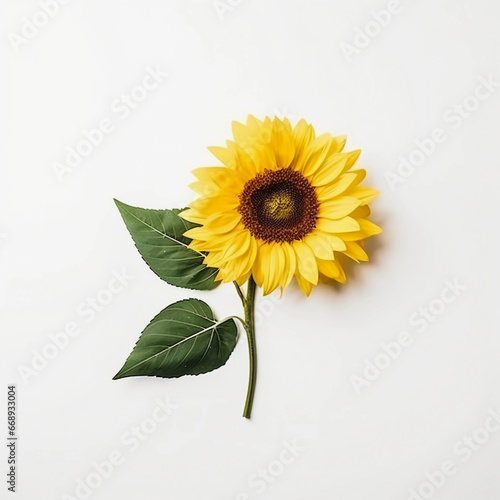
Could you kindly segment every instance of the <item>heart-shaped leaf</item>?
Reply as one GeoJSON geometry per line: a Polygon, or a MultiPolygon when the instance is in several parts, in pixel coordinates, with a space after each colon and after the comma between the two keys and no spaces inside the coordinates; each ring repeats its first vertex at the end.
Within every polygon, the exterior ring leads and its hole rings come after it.
{"type": "Polygon", "coordinates": [[[211,371],[224,365],[228,359],[236,344],[237,336],[237,328],[234,319],[216,320],[210,307],[204,302],[197,299],[190,299],[177,302],[169,306],[159,313],[149,324],[142,333],[135,347],[123,366],[114,379],[135,376],[153,376],[171,378],[186,375],[196,375],[211,371]]]}
{"type": "Polygon", "coordinates": [[[159,277],[168,283],[175,286],[197,290],[212,290],[219,285],[221,281],[214,281],[219,269],[207,267],[203,262],[206,254],[187,248],[192,239],[182,236],[187,230],[198,226],[183,219],[178,214],[183,210],[156,210],[133,207],[115,200],[117,206],[137,248],[144,260],[159,277]]]}

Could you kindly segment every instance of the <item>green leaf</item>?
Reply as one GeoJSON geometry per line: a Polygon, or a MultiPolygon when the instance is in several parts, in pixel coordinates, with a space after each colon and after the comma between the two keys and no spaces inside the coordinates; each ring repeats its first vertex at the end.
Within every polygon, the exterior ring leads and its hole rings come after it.
{"type": "Polygon", "coordinates": [[[133,207],[115,200],[117,206],[137,248],[144,260],[159,277],[168,283],[175,286],[197,290],[212,290],[221,283],[215,279],[219,269],[207,267],[203,262],[206,254],[187,248],[192,239],[183,236],[183,233],[197,225],[184,220],[178,214],[183,210],[155,210],[133,207]]]}
{"type": "Polygon", "coordinates": [[[159,313],[149,324],[142,333],[135,347],[123,366],[114,379],[135,376],[153,376],[169,378],[206,373],[224,365],[228,359],[236,344],[237,336],[237,328],[234,319],[216,320],[210,307],[204,302],[197,299],[190,299],[177,302],[169,306],[159,313]]]}

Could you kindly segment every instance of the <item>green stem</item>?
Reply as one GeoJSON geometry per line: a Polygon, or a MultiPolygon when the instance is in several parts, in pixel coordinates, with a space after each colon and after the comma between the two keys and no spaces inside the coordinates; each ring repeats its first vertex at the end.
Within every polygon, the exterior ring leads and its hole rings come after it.
{"type": "Polygon", "coordinates": [[[236,281],[232,282],[234,283],[235,287],[240,298],[244,307],[245,307],[245,304],[246,300],[240,287],[236,281]]]}
{"type": "Polygon", "coordinates": [[[249,353],[249,360],[250,364],[249,371],[249,378],[246,401],[243,413],[243,417],[250,419],[255,389],[256,375],[256,356],[255,333],[255,327],[254,314],[256,283],[251,275],[248,282],[247,294],[246,299],[242,297],[245,316],[245,329],[247,334],[249,353]]]}

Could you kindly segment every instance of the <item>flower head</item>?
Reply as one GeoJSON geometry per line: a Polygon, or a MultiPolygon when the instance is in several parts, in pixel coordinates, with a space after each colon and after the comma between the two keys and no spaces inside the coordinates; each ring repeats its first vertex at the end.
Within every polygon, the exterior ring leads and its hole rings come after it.
{"type": "Polygon", "coordinates": [[[219,269],[218,279],[227,282],[236,281],[240,286],[252,276],[266,295],[279,287],[286,288],[294,277],[307,296],[321,278],[345,283],[346,277],[338,258],[338,254],[344,254],[356,261],[367,261],[368,257],[363,249],[363,239],[379,233],[381,229],[367,219],[370,213],[368,203],[379,194],[376,190],[359,186],[367,173],[362,169],[352,170],[361,151],[343,152],[346,136],[333,137],[330,133],[316,137],[313,127],[301,119],[293,129],[288,120],[265,118],[263,122],[249,115],[246,125],[233,121],[234,141],[227,141],[227,147],[208,148],[224,166],[198,168],[192,172],[198,180],[191,187],[201,196],[180,214],[184,219],[200,225],[184,233],[193,240],[189,246],[198,251],[207,252],[204,264],[219,269]]]}

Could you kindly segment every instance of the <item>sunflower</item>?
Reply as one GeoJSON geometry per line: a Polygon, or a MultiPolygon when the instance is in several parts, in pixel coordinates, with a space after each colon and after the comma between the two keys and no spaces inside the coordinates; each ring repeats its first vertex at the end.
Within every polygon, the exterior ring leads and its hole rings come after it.
{"type": "Polygon", "coordinates": [[[362,246],[365,238],[380,233],[381,229],[366,218],[371,214],[367,204],[378,195],[378,191],[359,185],[367,173],[362,169],[352,170],[361,151],[343,152],[346,136],[335,137],[327,133],[316,137],[313,127],[302,119],[292,128],[289,121],[266,117],[263,122],[250,115],[245,124],[232,122],[234,141],[227,141],[227,147],[214,147],[208,148],[224,166],[197,168],[192,174],[199,180],[190,186],[201,196],[179,215],[186,220],[199,225],[184,234],[192,240],[189,247],[201,252],[206,252],[205,265],[219,269],[217,279],[242,285],[252,276],[265,295],[280,287],[285,290],[294,277],[305,294],[309,295],[319,280],[345,283],[346,276],[338,257],[343,254],[358,262],[369,260],[362,246]]]}

